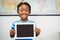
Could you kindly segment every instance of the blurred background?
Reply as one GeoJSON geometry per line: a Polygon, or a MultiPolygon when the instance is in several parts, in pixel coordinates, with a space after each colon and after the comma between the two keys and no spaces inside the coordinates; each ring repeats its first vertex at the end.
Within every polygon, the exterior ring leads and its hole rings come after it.
{"type": "Polygon", "coordinates": [[[60,0],[0,0],[0,40],[14,40],[15,38],[11,38],[9,32],[10,31],[11,27],[13,21],[19,20],[20,19],[16,11],[17,8],[16,7],[17,7],[17,4],[21,2],[28,2],[31,5],[31,14],[32,16],[29,16],[29,20],[32,20],[35,21],[38,28],[40,28],[41,29],[41,34],[37,37],[36,38],[33,38],[33,40],[60,40],[60,16],[58,16],[58,15],[60,15],[60,0]],[[46,16],[47,14],[50,15],[50,16],[46,16]],[[41,16],[41,13],[42,15],[45,15],[45,16],[41,16]],[[51,15],[55,15],[55,16],[51,16],[51,15]],[[33,15],[32,14],[33,14],[33,15]],[[46,15],[45,14],[46,14],[46,15]],[[57,15],[57,16],[56,16],[57,15]]]}

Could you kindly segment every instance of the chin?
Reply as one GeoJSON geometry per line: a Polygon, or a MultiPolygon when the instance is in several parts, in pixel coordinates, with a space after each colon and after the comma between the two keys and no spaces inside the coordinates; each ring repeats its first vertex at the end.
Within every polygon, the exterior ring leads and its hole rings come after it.
{"type": "Polygon", "coordinates": [[[21,18],[24,20],[26,20],[26,18],[21,18]]]}

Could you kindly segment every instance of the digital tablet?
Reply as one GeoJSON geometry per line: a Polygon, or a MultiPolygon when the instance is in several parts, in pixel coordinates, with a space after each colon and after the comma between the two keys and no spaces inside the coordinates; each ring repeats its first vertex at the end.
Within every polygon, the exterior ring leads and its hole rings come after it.
{"type": "Polygon", "coordinates": [[[32,38],[36,37],[35,30],[34,32],[35,28],[35,23],[15,23],[15,32],[16,30],[15,37],[17,39],[23,39],[28,38],[32,38]]]}

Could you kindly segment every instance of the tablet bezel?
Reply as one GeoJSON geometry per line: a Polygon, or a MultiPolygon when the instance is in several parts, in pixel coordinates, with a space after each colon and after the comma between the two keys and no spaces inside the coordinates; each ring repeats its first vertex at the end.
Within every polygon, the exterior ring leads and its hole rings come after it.
{"type": "Polygon", "coordinates": [[[18,39],[26,39],[27,38],[27,39],[31,38],[35,38],[36,36],[36,35],[35,31],[34,32],[34,37],[21,37],[17,37],[17,25],[24,25],[28,24],[26,25],[31,24],[33,25],[33,30],[36,30],[35,29],[35,23],[15,23],[15,38],[18,39]]]}

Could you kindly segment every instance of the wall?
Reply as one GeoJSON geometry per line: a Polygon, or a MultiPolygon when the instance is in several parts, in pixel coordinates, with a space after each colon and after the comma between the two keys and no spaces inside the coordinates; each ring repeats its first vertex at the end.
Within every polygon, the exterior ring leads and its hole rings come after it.
{"type": "MultiPolygon", "coordinates": [[[[34,40],[59,40],[59,36],[60,28],[60,16],[29,16],[30,21],[31,20],[34,20],[36,22],[37,26],[37,27],[41,29],[41,33],[38,37],[33,39],[34,40]]],[[[9,30],[10,32],[12,22],[19,19],[19,17],[17,16],[0,16],[0,40],[14,40],[14,38],[10,38],[9,34],[9,30]]]]}

